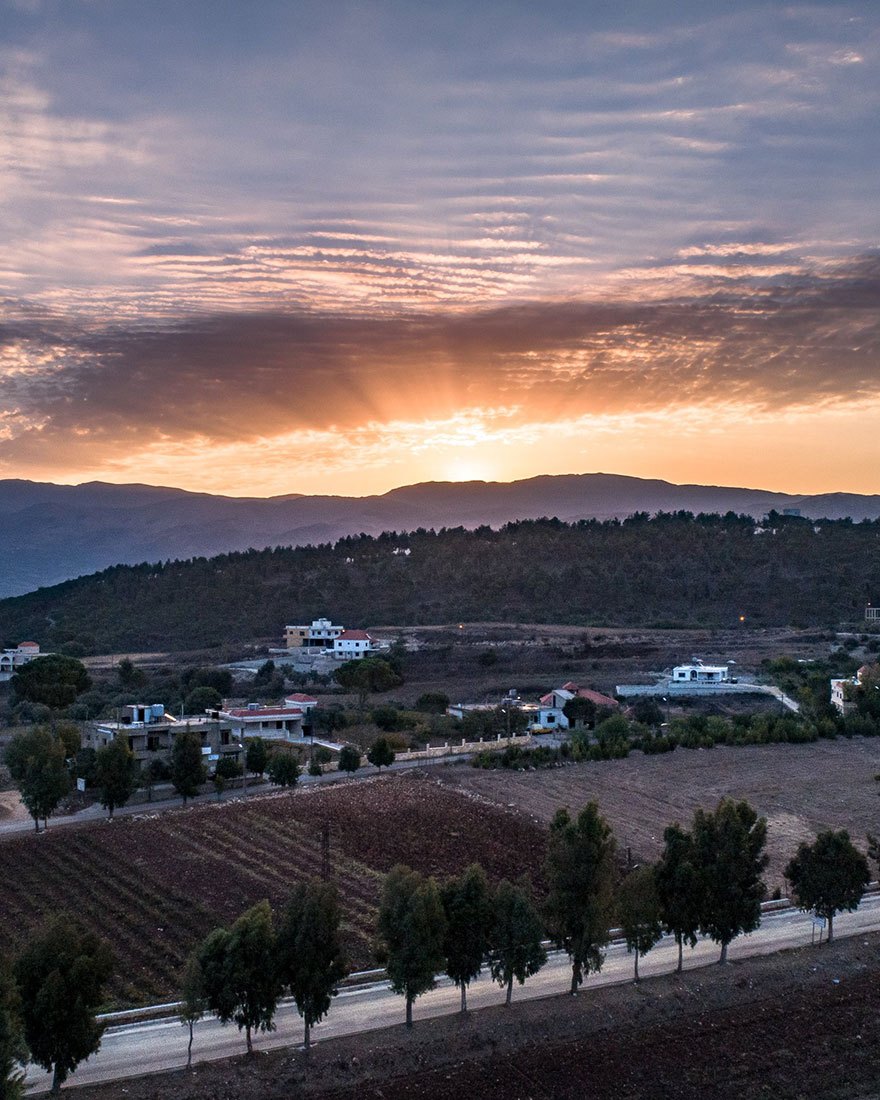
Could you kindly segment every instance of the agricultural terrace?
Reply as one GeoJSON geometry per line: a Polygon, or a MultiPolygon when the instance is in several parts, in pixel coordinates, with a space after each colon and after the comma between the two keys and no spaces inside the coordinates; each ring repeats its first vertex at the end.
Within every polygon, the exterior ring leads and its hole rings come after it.
{"type": "Polygon", "coordinates": [[[216,925],[234,920],[248,906],[265,897],[275,906],[283,905],[294,883],[322,872],[322,828],[329,822],[331,874],[339,888],[343,909],[343,929],[354,968],[375,965],[371,950],[381,877],[398,861],[439,876],[456,873],[477,859],[493,880],[528,873],[539,879],[545,854],[545,829],[528,819],[419,774],[407,773],[325,788],[309,788],[241,802],[220,803],[104,823],[12,837],[0,843],[0,953],[18,948],[46,915],[64,908],[110,941],[119,958],[110,993],[115,1006],[154,1003],[178,993],[182,963],[192,948],[216,925]]]}
{"type": "Polygon", "coordinates": [[[584,763],[556,769],[525,773],[444,768],[443,781],[509,808],[515,807],[534,819],[548,822],[561,805],[576,811],[594,799],[612,826],[620,846],[630,846],[635,859],[656,859],[660,854],[664,826],[675,821],[688,826],[697,807],[712,808],[725,796],[748,800],[768,821],[768,888],[784,887],[783,868],[801,840],[812,840],[817,830],[847,828],[855,844],[865,850],[865,832],[880,833],[880,785],[874,777],[880,772],[880,738],[839,739],[800,745],[780,744],[690,750],[682,748],[659,756],[645,756],[637,752],[624,759],[584,763]]]}

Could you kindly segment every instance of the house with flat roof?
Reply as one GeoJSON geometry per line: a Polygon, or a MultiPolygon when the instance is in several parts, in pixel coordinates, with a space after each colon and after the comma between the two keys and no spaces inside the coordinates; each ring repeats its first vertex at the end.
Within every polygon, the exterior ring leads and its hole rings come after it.
{"type": "Polygon", "coordinates": [[[4,649],[0,657],[0,682],[9,681],[16,670],[35,658],[48,655],[41,653],[39,644],[31,641],[23,641],[13,648],[4,649]]]}
{"type": "Polygon", "coordinates": [[[230,726],[209,714],[185,717],[176,717],[168,713],[162,703],[144,704],[140,703],[121,707],[115,719],[90,723],[83,730],[83,746],[97,750],[107,745],[120,736],[125,738],[139,766],[156,759],[168,761],[177,734],[184,730],[198,732],[206,762],[213,763],[223,754],[238,755],[241,746],[233,740],[230,726]]]}
{"type": "Polygon", "coordinates": [[[345,628],[341,625],[334,624],[327,618],[314,619],[310,625],[289,625],[285,627],[285,644],[288,649],[302,648],[312,650],[332,650],[336,639],[343,633],[345,628]]]}
{"type": "Polygon", "coordinates": [[[670,684],[680,684],[684,683],[704,685],[730,682],[729,665],[706,665],[698,658],[694,658],[691,663],[673,667],[670,684]]]}
{"type": "Polygon", "coordinates": [[[230,729],[232,738],[239,741],[253,737],[260,737],[269,741],[298,742],[304,739],[303,726],[304,708],[290,699],[285,699],[282,704],[275,706],[263,706],[257,703],[251,703],[242,708],[221,709],[216,712],[220,723],[230,729]]]}

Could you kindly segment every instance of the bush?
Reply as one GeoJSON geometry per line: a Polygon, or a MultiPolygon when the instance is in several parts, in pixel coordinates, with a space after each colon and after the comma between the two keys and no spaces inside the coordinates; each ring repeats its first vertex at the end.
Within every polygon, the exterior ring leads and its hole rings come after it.
{"type": "Polygon", "coordinates": [[[423,693],[418,699],[415,705],[415,709],[423,713],[438,714],[445,714],[450,702],[449,696],[442,692],[436,691],[423,693]]]}

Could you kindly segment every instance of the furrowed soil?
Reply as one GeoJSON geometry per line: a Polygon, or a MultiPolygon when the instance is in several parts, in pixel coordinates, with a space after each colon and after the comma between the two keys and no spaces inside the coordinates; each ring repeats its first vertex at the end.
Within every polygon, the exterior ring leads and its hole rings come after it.
{"type": "Polygon", "coordinates": [[[629,985],[611,987],[480,1011],[464,1019],[448,1017],[418,1023],[410,1035],[401,1027],[320,1043],[308,1057],[292,1048],[109,1085],[70,1090],[87,1100],[286,1100],[297,1097],[331,1100],[616,1100],[622,1097],[652,1100],[877,1100],[880,1077],[880,938],[877,934],[730,964],[726,969],[712,966],[629,985]]]}
{"type": "Polygon", "coordinates": [[[443,769],[443,782],[473,793],[503,808],[522,811],[536,822],[548,823],[558,808],[566,805],[575,813],[594,799],[612,826],[620,848],[631,847],[634,860],[655,860],[661,852],[663,828],[675,820],[687,827],[697,807],[712,809],[723,796],[745,799],[768,821],[768,852],[770,860],[765,876],[769,889],[784,888],[783,869],[802,840],[811,840],[821,829],[848,829],[854,842],[864,850],[866,832],[880,833],[880,786],[874,777],[880,770],[880,739],[852,738],[798,745],[780,744],[691,750],[680,748],[671,753],[653,756],[632,753],[627,759],[582,763],[534,772],[487,771],[472,769],[443,769]]]}
{"type": "Polygon", "coordinates": [[[403,773],[323,788],[313,787],[280,794],[135,817],[6,838],[0,846],[0,954],[17,950],[46,916],[63,908],[110,942],[118,959],[109,994],[115,1007],[157,1002],[176,996],[186,955],[216,926],[233,921],[245,908],[266,897],[274,907],[282,907],[296,882],[323,873],[323,828],[329,831],[328,871],[340,890],[346,946],[354,970],[372,967],[375,920],[382,877],[398,861],[438,877],[456,873],[477,859],[495,881],[529,872],[540,886],[547,831],[527,818],[444,786],[423,774],[403,773]]]}

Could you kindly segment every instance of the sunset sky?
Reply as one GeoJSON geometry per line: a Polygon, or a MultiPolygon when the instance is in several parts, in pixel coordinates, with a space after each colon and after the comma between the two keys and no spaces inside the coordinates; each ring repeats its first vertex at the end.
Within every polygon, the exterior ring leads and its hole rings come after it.
{"type": "Polygon", "coordinates": [[[231,494],[372,493],[423,480],[508,480],[544,473],[603,471],[803,492],[880,490],[880,3],[862,2],[434,2],[363,0],[0,0],[0,477],[148,482],[231,494]]]}

